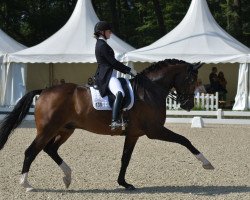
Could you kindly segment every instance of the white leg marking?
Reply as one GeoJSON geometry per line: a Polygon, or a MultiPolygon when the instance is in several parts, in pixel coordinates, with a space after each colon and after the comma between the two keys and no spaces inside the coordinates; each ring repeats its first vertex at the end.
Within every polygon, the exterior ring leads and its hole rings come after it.
{"type": "Polygon", "coordinates": [[[64,176],[63,178],[64,183],[65,185],[67,189],[71,183],[71,175],[72,171],[68,165],[63,161],[61,165],[60,166],[60,167],[64,173],[65,174],[65,178],[64,176]]]}
{"type": "Polygon", "coordinates": [[[26,192],[29,192],[35,189],[28,183],[28,172],[21,175],[20,183],[26,190],[26,192]]]}
{"type": "Polygon", "coordinates": [[[214,168],[210,162],[206,159],[202,153],[201,153],[197,155],[195,155],[198,160],[202,162],[202,165],[204,169],[206,169],[213,170],[214,168]]]}

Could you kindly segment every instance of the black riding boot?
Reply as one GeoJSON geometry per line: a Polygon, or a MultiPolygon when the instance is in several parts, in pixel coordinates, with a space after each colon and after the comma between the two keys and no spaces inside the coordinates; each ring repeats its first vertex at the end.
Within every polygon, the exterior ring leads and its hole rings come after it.
{"type": "Polygon", "coordinates": [[[111,130],[116,130],[114,129],[118,128],[122,126],[122,124],[119,120],[119,116],[122,104],[123,97],[122,92],[118,92],[116,95],[116,98],[114,102],[112,111],[112,115],[111,130]]]}

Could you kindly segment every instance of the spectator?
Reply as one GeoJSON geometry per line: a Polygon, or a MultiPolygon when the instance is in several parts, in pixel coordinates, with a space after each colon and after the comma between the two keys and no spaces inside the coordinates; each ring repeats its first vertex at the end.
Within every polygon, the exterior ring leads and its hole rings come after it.
{"type": "Polygon", "coordinates": [[[59,84],[59,83],[58,79],[54,79],[52,82],[52,86],[60,85],[59,84]]]}
{"type": "Polygon", "coordinates": [[[195,95],[196,96],[199,92],[199,94],[204,93],[206,93],[207,92],[203,84],[202,85],[202,80],[201,79],[197,79],[196,87],[195,88],[195,93],[194,91],[195,95]]]}
{"type": "Polygon", "coordinates": [[[60,82],[60,84],[65,84],[65,79],[61,79],[60,82]]]}
{"type": "Polygon", "coordinates": [[[227,82],[224,76],[224,74],[221,70],[218,74],[219,88],[219,99],[225,101],[226,101],[227,88],[226,90],[226,88],[227,82]]]}
{"type": "Polygon", "coordinates": [[[210,84],[210,91],[208,92],[213,93],[214,93],[219,91],[219,82],[217,74],[217,69],[218,68],[214,67],[213,66],[212,71],[209,76],[210,84]]]}

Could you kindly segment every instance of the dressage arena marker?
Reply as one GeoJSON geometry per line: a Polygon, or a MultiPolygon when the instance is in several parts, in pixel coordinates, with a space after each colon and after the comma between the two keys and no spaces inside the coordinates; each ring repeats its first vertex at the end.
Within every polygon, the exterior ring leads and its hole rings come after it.
{"type": "Polygon", "coordinates": [[[204,127],[204,123],[202,118],[200,117],[194,117],[192,120],[191,128],[203,128],[204,127]]]}

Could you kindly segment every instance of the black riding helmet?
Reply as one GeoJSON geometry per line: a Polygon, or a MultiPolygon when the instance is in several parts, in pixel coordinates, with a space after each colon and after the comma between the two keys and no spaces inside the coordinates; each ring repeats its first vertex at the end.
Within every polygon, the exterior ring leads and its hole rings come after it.
{"type": "Polygon", "coordinates": [[[96,35],[100,35],[100,32],[103,31],[107,30],[111,30],[111,26],[108,22],[104,21],[100,21],[95,25],[94,30],[94,34],[96,35]]]}

